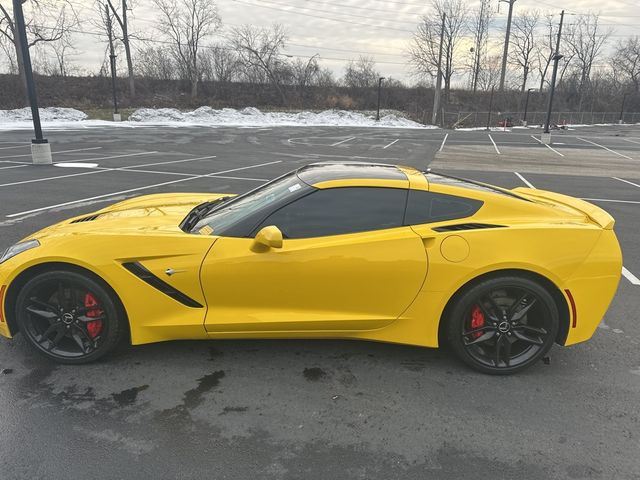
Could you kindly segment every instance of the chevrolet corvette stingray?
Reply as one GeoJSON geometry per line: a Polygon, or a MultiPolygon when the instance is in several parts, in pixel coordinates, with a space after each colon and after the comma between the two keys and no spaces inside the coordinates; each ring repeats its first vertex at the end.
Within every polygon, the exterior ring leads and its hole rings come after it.
{"type": "Polygon", "coordinates": [[[528,188],[507,189],[407,167],[364,163],[321,163],[304,166],[240,196],[209,193],[154,194],[130,199],[43,229],[7,249],[0,259],[0,334],[10,338],[20,332],[37,351],[55,361],[72,364],[97,360],[127,338],[133,345],[179,339],[280,338],[332,338],[361,339],[434,347],[448,342],[453,352],[469,366],[485,373],[504,374],[520,371],[541,359],[555,343],[566,346],[589,340],[608,308],[621,277],[621,251],[613,228],[615,219],[597,206],[565,195],[528,188]]]}

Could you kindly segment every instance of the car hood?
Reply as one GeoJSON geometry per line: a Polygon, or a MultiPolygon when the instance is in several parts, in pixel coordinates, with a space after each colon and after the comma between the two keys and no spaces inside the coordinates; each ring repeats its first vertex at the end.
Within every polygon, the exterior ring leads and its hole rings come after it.
{"type": "Polygon", "coordinates": [[[84,234],[185,234],[179,229],[179,224],[189,211],[197,205],[223,197],[233,195],[217,193],[174,193],[170,194],[156,194],[132,198],[109,206],[103,209],[87,214],[69,219],[41,230],[28,238],[40,238],[59,235],[84,234]]]}

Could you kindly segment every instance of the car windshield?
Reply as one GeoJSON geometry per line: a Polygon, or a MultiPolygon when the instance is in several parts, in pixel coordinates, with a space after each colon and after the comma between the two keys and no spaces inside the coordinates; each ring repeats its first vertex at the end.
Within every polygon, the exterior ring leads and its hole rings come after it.
{"type": "Polygon", "coordinates": [[[276,203],[302,188],[304,184],[297,176],[295,171],[270,182],[241,196],[235,198],[215,209],[197,223],[191,231],[200,232],[203,228],[208,235],[221,235],[229,228],[247,217],[276,203]]]}

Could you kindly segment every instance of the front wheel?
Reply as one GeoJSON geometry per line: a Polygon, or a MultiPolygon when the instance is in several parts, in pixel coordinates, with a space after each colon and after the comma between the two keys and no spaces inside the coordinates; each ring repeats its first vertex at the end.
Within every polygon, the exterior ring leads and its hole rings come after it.
{"type": "Polygon", "coordinates": [[[46,357],[60,363],[73,364],[87,363],[98,359],[114,348],[122,336],[125,328],[124,316],[113,294],[102,284],[90,277],[79,273],[67,271],[50,271],[38,275],[28,281],[18,294],[16,302],[16,313],[20,328],[30,345],[46,357]]]}
{"type": "Polygon", "coordinates": [[[537,283],[526,278],[511,276],[486,280],[472,287],[461,295],[451,310],[447,320],[447,334],[449,342],[457,356],[468,365],[481,372],[492,374],[511,374],[529,367],[542,358],[549,350],[554,342],[558,332],[559,316],[557,307],[549,292],[537,283]]]}

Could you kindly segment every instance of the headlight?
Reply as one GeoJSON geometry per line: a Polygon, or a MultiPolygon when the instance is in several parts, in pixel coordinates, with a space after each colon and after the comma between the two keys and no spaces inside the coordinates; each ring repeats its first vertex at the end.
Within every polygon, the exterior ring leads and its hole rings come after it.
{"type": "Polygon", "coordinates": [[[30,249],[40,246],[40,241],[33,239],[35,240],[29,240],[24,242],[18,243],[10,247],[4,251],[0,257],[0,264],[21,253],[30,249]]]}

